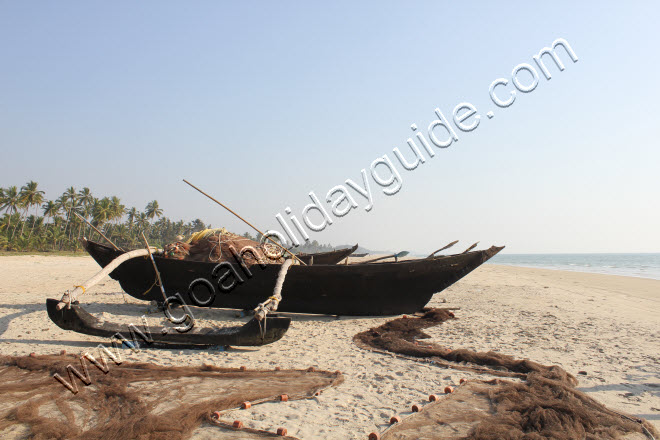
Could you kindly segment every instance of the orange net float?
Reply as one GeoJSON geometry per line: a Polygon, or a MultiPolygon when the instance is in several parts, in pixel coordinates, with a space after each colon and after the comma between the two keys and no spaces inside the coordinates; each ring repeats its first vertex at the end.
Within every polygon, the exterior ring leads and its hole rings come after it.
{"type": "Polygon", "coordinates": [[[369,434],[368,439],[371,440],[380,440],[380,435],[378,434],[379,433],[373,432],[369,434]]]}
{"type": "Polygon", "coordinates": [[[415,405],[412,406],[412,412],[418,412],[422,409],[421,408],[420,406],[415,404],[415,405]]]}
{"type": "Polygon", "coordinates": [[[277,435],[280,436],[286,436],[287,434],[287,429],[283,427],[279,427],[277,430],[277,435]]]}
{"type": "Polygon", "coordinates": [[[279,399],[280,401],[285,402],[289,400],[289,396],[286,394],[282,394],[279,399]]]}
{"type": "Polygon", "coordinates": [[[245,366],[240,366],[239,370],[240,369],[242,371],[246,371],[247,369],[247,367],[245,366]]]}
{"type": "Polygon", "coordinates": [[[251,402],[247,401],[243,402],[242,401],[241,408],[243,409],[247,409],[251,408],[251,402]]]}
{"type": "Polygon", "coordinates": [[[430,402],[434,402],[438,400],[438,396],[434,394],[430,394],[428,398],[430,402]]]}
{"type": "Polygon", "coordinates": [[[280,371],[281,369],[282,368],[278,366],[273,369],[276,371],[280,371]]]}
{"type": "Polygon", "coordinates": [[[394,416],[390,418],[390,424],[394,424],[399,423],[401,422],[401,418],[398,416],[394,416]]]}
{"type": "Polygon", "coordinates": [[[219,420],[221,416],[221,413],[218,411],[214,411],[211,416],[213,418],[217,420],[219,420]]]}
{"type": "Polygon", "coordinates": [[[237,429],[241,429],[244,426],[242,421],[237,420],[235,421],[234,421],[232,426],[237,429]]]}
{"type": "Polygon", "coordinates": [[[462,384],[468,381],[465,380],[467,379],[461,378],[459,382],[459,384],[462,384]]]}
{"type": "Polygon", "coordinates": [[[444,392],[445,394],[449,394],[454,392],[453,388],[450,386],[448,386],[444,388],[444,392]]]}
{"type": "Polygon", "coordinates": [[[316,371],[315,367],[312,366],[308,368],[307,371],[310,372],[314,372],[316,371]]]}

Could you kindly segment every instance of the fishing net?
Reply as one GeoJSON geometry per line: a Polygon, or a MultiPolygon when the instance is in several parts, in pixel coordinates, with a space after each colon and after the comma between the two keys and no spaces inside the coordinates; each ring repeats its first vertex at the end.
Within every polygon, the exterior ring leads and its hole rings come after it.
{"type": "Polygon", "coordinates": [[[398,318],[354,336],[355,344],[368,350],[394,353],[401,356],[430,360],[442,367],[490,375],[517,378],[520,382],[497,379],[489,381],[471,381],[459,387],[458,392],[412,416],[385,432],[382,438],[392,440],[427,438],[432,439],[506,440],[578,439],[642,439],[658,437],[657,431],[647,422],[609,409],[575,388],[577,379],[558,366],[545,366],[529,360],[519,360],[509,356],[493,352],[476,352],[464,349],[452,350],[437,344],[420,344],[419,340],[429,338],[422,330],[454,318],[454,314],[446,309],[428,309],[413,317],[398,318]]]}
{"type": "MultiPolygon", "coordinates": [[[[245,401],[278,400],[280,395],[287,394],[291,399],[312,397],[318,390],[339,384],[342,380],[341,374],[318,371],[246,371],[209,366],[191,367],[166,367],[143,363],[122,363],[118,365],[108,361],[106,374],[86,360],[70,355],[56,356],[32,356],[24,357],[0,356],[0,439],[77,439],[116,440],[132,439],[151,440],[172,440],[187,439],[205,429],[214,432],[205,438],[266,438],[274,435],[247,430],[233,431],[214,426],[212,413],[240,406],[245,401]],[[75,393],[53,377],[55,373],[59,374],[75,393]],[[89,383],[86,387],[71,369],[69,364],[89,383]]],[[[95,359],[100,363],[101,355],[94,354],[95,359]]]]}
{"type": "Polygon", "coordinates": [[[272,243],[260,243],[230,232],[223,228],[208,229],[195,233],[187,241],[179,241],[164,246],[164,257],[169,258],[192,261],[207,262],[235,261],[239,256],[248,266],[256,264],[282,264],[284,260],[279,249],[272,243]]]}

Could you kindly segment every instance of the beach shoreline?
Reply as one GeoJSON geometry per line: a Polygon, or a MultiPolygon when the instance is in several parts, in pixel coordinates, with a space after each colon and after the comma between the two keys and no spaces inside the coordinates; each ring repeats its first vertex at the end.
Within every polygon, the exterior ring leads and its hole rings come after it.
{"type": "MultiPolygon", "coordinates": [[[[660,429],[660,280],[492,264],[486,264],[444,291],[435,295],[428,306],[458,308],[455,319],[427,330],[430,340],[453,349],[464,348],[479,351],[491,350],[548,365],[558,365],[579,378],[578,388],[613,409],[645,418],[660,429]]],[[[363,439],[370,432],[381,429],[391,416],[409,412],[411,405],[426,401],[429,394],[437,393],[447,385],[456,385],[461,378],[484,378],[474,373],[465,373],[370,352],[357,348],[351,341],[355,334],[388,321],[393,317],[335,317],[301,315],[294,317],[290,330],[281,341],[264,347],[234,348],[228,350],[144,349],[137,353],[126,350],[126,360],[171,365],[191,365],[207,363],[229,367],[245,366],[249,369],[299,369],[311,366],[328,371],[341,370],[346,382],[314,400],[260,405],[239,414],[247,426],[272,430],[285,425],[290,434],[300,438],[363,439]]],[[[45,298],[59,298],[64,291],[92,276],[99,268],[90,257],[26,256],[0,256],[0,339],[3,343],[2,355],[52,354],[65,350],[72,355],[95,348],[103,339],[60,330],[48,319],[45,309],[45,298]]],[[[129,322],[147,311],[149,304],[121,294],[118,283],[108,278],[81,298],[81,303],[88,310],[105,318],[129,322]]],[[[198,317],[201,322],[212,322],[213,317],[232,318],[232,311],[205,311],[198,317]]],[[[150,314],[149,320],[161,318],[150,314]]]]}

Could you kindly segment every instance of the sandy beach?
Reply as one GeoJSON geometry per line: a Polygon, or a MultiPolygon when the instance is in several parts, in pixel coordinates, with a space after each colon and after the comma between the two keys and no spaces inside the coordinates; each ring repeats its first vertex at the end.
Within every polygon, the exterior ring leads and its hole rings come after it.
{"type": "MultiPolygon", "coordinates": [[[[461,308],[455,311],[457,319],[427,330],[433,341],[450,347],[486,351],[490,350],[551,365],[559,365],[580,379],[579,389],[611,408],[645,418],[660,429],[660,281],[638,278],[514,267],[486,264],[443,292],[436,294],[429,306],[461,308]]],[[[300,315],[294,317],[290,330],[282,340],[269,346],[228,350],[144,349],[137,354],[125,349],[127,360],[152,362],[163,365],[191,365],[208,363],[219,366],[271,369],[278,365],[284,369],[314,367],[330,371],[340,370],[345,376],[344,383],[313,400],[262,404],[228,418],[240,418],[247,426],[271,431],[280,426],[287,427],[289,434],[304,439],[364,439],[370,432],[383,429],[391,416],[409,413],[411,405],[427,401],[428,395],[477,374],[443,369],[436,366],[369,352],[355,346],[351,338],[357,333],[386,322],[392,317],[364,318],[300,315]]],[[[104,340],[61,330],[46,317],[45,298],[60,298],[63,292],[97,272],[98,266],[90,257],[4,256],[0,258],[0,333],[3,355],[52,354],[64,350],[73,354],[83,353],[104,340]]],[[[109,278],[80,298],[89,312],[117,321],[132,322],[148,311],[149,323],[162,322],[162,314],[151,311],[149,305],[122,294],[119,284],[109,278]]],[[[200,311],[195,314],[202,325],[214,318],[233,318],[234,311],[200,311]]],[[[236,323],[228,319],[227,326],[236,323]]]]}

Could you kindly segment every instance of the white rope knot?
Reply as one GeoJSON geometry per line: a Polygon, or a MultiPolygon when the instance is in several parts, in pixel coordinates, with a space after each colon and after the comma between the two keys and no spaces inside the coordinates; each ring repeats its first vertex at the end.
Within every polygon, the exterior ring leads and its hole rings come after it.
{"type": "Polygon", "coordinates": [[[71,292],[67,290],[62,297],[60,301],[60,304],[58,304],[58,309],[62,309],[65,305],[67,309],[70,309],[72,303],[76,301],[76,299],[73,295],[73,292],[71,292]]]}

